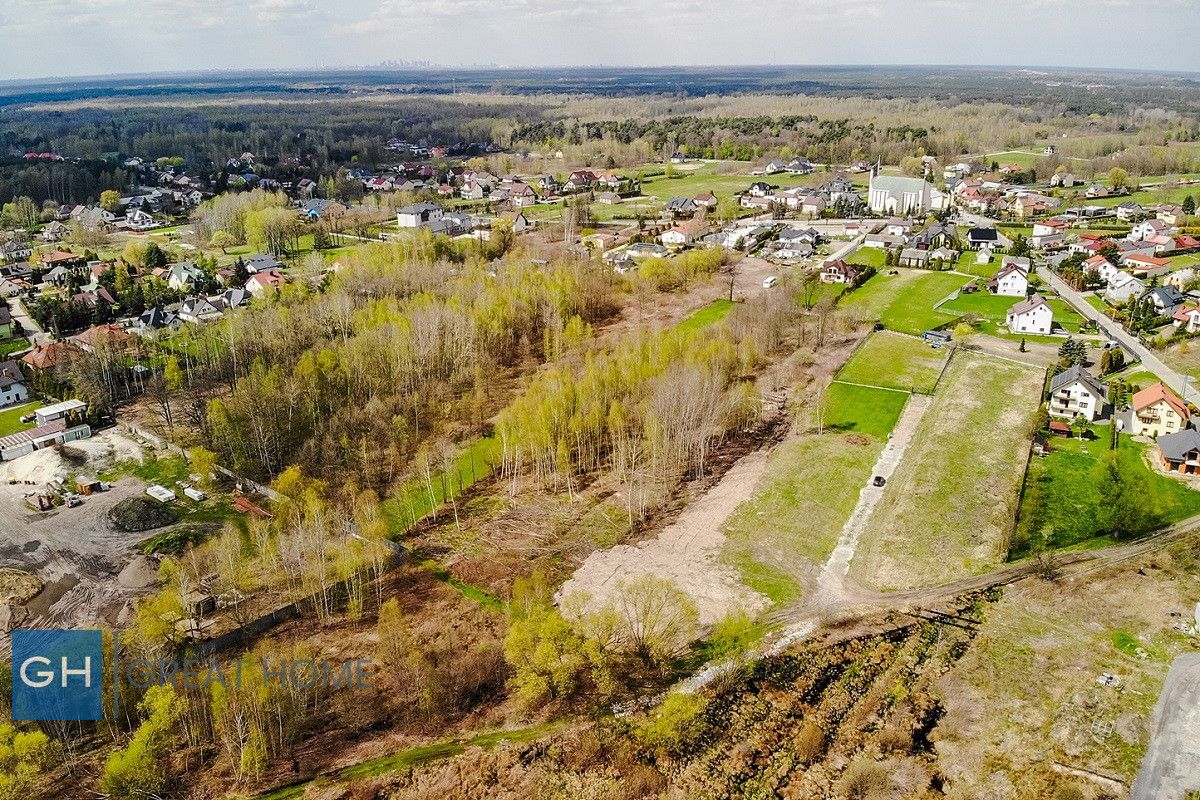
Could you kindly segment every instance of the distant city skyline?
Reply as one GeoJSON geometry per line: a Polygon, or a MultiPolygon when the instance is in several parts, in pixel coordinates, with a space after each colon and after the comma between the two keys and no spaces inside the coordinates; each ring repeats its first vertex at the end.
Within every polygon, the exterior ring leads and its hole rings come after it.
{"type": "Polygon", "coordinates": [[[502,4],[473,0],[339,0],[5,0],[0,6],[0,80],[177,71],[338,68],[404,61],[457,66],[486,65],[518,67],[796,64],[827,65],[864,64],[995,65],[1200,71],[1200,0],[1165,0],[1138,4],[1129,0],[1012,0],[1006,4],[977,0],[761,0],[752,4],[715,0],[616,0],[605,5],[552,0],[518,0],[502,4]]]}

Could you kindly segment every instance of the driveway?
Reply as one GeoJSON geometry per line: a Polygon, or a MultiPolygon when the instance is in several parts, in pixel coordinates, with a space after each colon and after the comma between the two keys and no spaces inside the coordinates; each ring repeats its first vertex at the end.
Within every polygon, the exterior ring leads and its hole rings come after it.
{"type": "Polygon", "coordinates": [[[1200,653],[1187,653],[1176,658],[1171,667],[1155,709],[1150,744],[1131,791],[1131,800],[1183,800],[1191,791],[1200,789],[1200,653]]]}

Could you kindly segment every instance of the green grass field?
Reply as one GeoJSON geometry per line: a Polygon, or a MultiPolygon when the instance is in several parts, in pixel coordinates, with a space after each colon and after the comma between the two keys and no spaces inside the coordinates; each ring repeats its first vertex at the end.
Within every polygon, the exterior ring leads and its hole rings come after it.
{"type": "Polygon", "coordinates": [[[903,589],[944,583],[992,569],[1005,558],[1030,441],[1031,423],[1038,403],[1043,371],[987,356],[961,352],[956,354],[935,396],[865,530],[851,568],[858,580],[877,589],[903,589]]]}
{"type": "MultiPolygon", "coordinates": [[[[955,317],[971,313],[976,314],[994,325],[982,327],[985,332],[996,334],[995,326],[1005,323],[1008,310],[1021,299],[1016,297],[993,295],[985,290],[971,294],[961,295],[938,309],[942,312],[955,317]]],[[[1053,322],[1068,332],[1077,333],[1084,319],[1059,297],[1050,297],[1046,299],[1053,313],[1053,322]]]]}
{"type": "Polygon", "coordinates": [[[908,393],[891,389],[852,385],[835,381],[828,387],[822,399],[823,424],[826,429],[860,433],[883,440],[894,427],[908,398],[908,393]]]}
{"type": "MultiPolygon", "coordinates": [[[[1013,559],[1028,555],[1036,542],[1043,541],[1050,548],[1099,546],[1112,543],[1113,539],[1104,533],[1104,499],[1099,489],[1098,472],[1107,453],[1107,430],[1103,429],[1099,440],[1053,439],[1050,443],[1051,451],[1047,456],[1032,458],[1025,479],[1025,485],[1012,552],[1013,559]]],[[[1200,513],[1200,493],[1188,487],[1183,481],[1160,474],[1146,465],[1143,455],[1149,455],[1153,448],[1136,442],[1123,434],[1117,454],[1120,464],[1137,482],[1146,508],[1157,512],[1159,524],[1165,525],[1200,513]]]]}
{"type": "Polygon", "coordinates": [[[722,321],[728,316],[732,309],[734,304],[726,299],[719,299],[693,312],[675,327],[679,331],[694,331],[722,321]]]}
{"type": "Polygon", "coordinates": [[[971,279],[964,276],[950,273],[900,269],[898,275],[877,274],[858,289],[843,298],[842,307],[858,309],[865,319],[877,319],[891,330],[917,335],[946,323],[948,318],[934,309],[936,305],[971,279]]]}
{"type": "Polygon", "coordinates": [[[847,263],[858,265],[875,267],[878,271],[884,269],[886,264],[887,251],[882,248],[866,247],[859,247],[846,259],[847,263]]]}
{"type": "MultiPolygon", "coordinates": [[[[831,554],[884,445],[880,439],[830,431],[822,435],[807,435],[787,439],[772,452],[768,467],[752,498],[739,506],[723,527],[727,538],[722,558],[739,571],[742,581],[780,606],[799,598],[804,577],[831,554]]],[[[903,402],[907,395],[875,389],[866,391],[892,395],[903,402]]]]}
{"type": "Polygon", "coordinates": [[[1006,151],[1003,152],[985,155],[984,159],[990,167],[991,162],[995,162],[999,164],[1015,164],[1025,169],[1030,167],[1044,155],[1039,151],[1006,151]]]}
{"type": "Polygon", "coordinates": [[[960,254],[954,266],[955,271],[975,276],[989,279],[997,273],[1000,267],[1001,259],[994,257],[987,264],[976,264],[977,251],[967,250],[960,254]]]}
{"type": "Polygon", "coordinates": [[[19,417],[31,413],[42,404],[36,401],[5,409],[0,412],[0,436],[5,436],[31,429],[36,426],[32,423],[22,423],[19,417]]]}
{"type": "Polygon", "coordinates": [[[839,381],[926,393],[932,391],[946,358],[947,351],[934,349],[920,339],[889,331],[880,331],[871,335],[836,376],[839,381]]]}

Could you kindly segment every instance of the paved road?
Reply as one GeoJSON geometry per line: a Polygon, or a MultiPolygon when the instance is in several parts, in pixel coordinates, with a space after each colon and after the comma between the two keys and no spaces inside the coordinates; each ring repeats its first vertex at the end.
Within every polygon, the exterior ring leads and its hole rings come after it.
{"type": "Polygon", "coordinates": [[[1131,800],[1183,800],[1190,790],[1200,789],[1200,653],[1187,653],[1176,658],[1170,669],[1155,709],[1150,744],[1138,775],[1131,789],[1131,800]]]}
{"type": "Polygon", "coordinates": [[[12,298],[10,304],[11,317],[20,324],[28,340],[35,345],[41,342],[48,341],[50,337],[42,330],[29,314],[21,298],[12,298]]]}
{"type": "Polygon", "coordinates": [[[1156,375],[1171,388],[1190,402],[1200,404],[1200,392],[1190,386],[1185,386],[1185,382],[1191,378],[1170,368],[1134,336],[1125,331],[1120,325],[1105,316],[1087,302],[1086,299],[1049,270],[1042,270],[1040,274],[1047,279],[1052,288],[1086,318],[1097,323],[1100,328],[1108,337],[1117,341],[1140,359],[1145,367],[1156,375]]]}

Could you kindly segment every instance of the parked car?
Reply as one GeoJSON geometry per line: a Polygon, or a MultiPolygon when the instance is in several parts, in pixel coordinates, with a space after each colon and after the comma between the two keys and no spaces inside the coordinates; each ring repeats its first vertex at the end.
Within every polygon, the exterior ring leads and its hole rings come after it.
{"type": "Polygon", "coordinates": [[[764,279],[762,284],[764,289],[768,289],[772,287],[776,284],[778,280],[777,276],[769,276],[764,279]]]}
{"type": "Polygon", "coordinates": [[[871,483],[876,487],[880,487],[885,486],[886,480],[883,476],[875,475],[871,483]]]}

